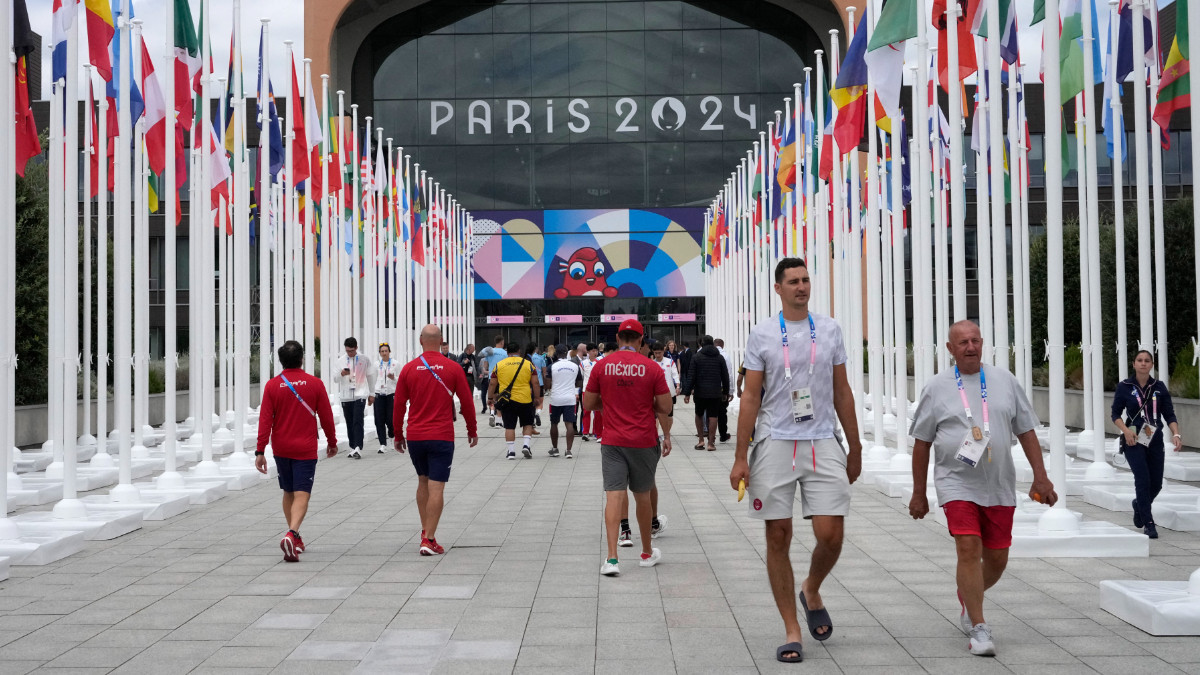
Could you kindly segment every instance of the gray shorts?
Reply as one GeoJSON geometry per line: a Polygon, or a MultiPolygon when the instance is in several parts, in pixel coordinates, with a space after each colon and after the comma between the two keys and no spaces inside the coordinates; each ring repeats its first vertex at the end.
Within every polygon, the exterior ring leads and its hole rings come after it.
{"type": "Polygon", "coordinates": [[[838,442],[832,438],[813,441],[785,441],[768,438],[753,444],[749,457],[750,480],[747,488],[750,516],[764,520],[779,520],[793,517],[796,486],[801,485],[802,517],[806,519],[819,515],[848,516],[850,504],[850,486],[846,472],[846,453],[838,442]]]}
{"type": "Polygon", "coordinates": [[[601,457],[604,491],[623,491],[629,489],[636,493],[649,492],[655,485],[655,474],[661,451],[656,448],[632,448],[608,445],[601,445],[601,457]]]}

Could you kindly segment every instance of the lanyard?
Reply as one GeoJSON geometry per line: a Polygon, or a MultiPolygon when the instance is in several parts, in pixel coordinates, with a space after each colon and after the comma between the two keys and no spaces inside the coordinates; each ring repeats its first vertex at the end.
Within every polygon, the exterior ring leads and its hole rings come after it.
{"type": "Polygon", "coordinates": [[[313,415],[314,419],[318,418],[317,414],[313,409],[299,394],[291,382],[281,372],[280,376],[284,382],[295,396],[309,413],[313,415]]]}
{"type": "MultiPolygon", "coordinates": [[[[782,347],[785,372],[785,377],[791,380],[792,374],[790,365],[789,346],[786,324],[781,312],[778,314],[782,339],[782,347]]],[[[810,331],[810,362],[808,370],[808,374],[811,378],[814,372],[817,350],[817,336],[815,327],[815,323],[810,312],[808,319],[810,331]]]]}
{"type": "MultiPolygon", "coordinates": [[[[358,357],[359,356],[355,355],[352,368],[350,368],[352,372],[349,376],[350,378],[350,385],[351,389],[356,388],[358,373],[357,367],[358,363],[358,357]]],[[[348,357],[348,368],[351,365],[348,357]]]]}
{"type": "Polygon", "coordinates": [[[628,351],[635,352],[637,351],[634,347],[624,346],[626,347],[621,347],[617,350],[620,351],[628,351]]]}
{"type": "Polygon", "coordinates": [[[454,395],[448,386],[444,382],[440,376],[434,371],[428,363],[423,355],[419,357],[429,373],[433,375],[451,397],[451,401],[453,402],[454,395]]]}
{"type": "Polygon", "coordinates": [[[392,361],[390,358],[385,362],[380,361],[380,371],[381,375],[387,376],[386,375],[390,369],[390,365],[392,361]]]}
{"type": "MultiPolygon", "coordinates": [[[[986,436],[989,432],[989,419],[986,378],[981,366],[979,373],[982,403],[983,427],[983,432],[986,436]]],[[[958,389],[968,422],[973,428],[975,427],[973,415],[964,389],[962,378],[957,366],[956,365],[954,371],[958,389]]]]}
{"type": "Polygon", "coordinates": [[[1142,415],[1145,422],[1148,424],[1152,421],[1156,423],[1158,421],[1157,400],[1157,389],[1151,394],[1152,416],[1150,420],[1145,420],[1142,401],[1138,387],[1134,386],[1134,393],[1136,401],[1139,407],[1139,411],[1142,415]]]}

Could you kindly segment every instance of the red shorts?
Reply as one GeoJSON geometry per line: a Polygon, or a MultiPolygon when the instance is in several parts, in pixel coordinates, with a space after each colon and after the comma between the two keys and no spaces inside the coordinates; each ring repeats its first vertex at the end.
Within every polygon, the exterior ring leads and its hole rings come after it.
{"type": "Polygon", "coordinates": [[[945,503],[942,507],[947,518],[949,531],[953,535],[972,535],[981,537],[983,546],[989,549],[1006,549],[1011,547],[1015,506],[981,506],[972,502],[957,500],[945,503]]]}

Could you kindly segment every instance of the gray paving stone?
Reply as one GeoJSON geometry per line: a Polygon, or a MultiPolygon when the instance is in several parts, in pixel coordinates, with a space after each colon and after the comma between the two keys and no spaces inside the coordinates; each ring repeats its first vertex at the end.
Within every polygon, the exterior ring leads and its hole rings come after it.
{"type": "Polygon", "coordinates": [[[301,614],[269,613],[264,615],[254,623],[254,627],[260,629],[314,629],[327,618],[328,614],[301,614]]]}
{"type": "Polygon", "coordinates": [[[318,640],[306,640],[287,657],[290,660],[350,661],[361,661],[376,643],[372,642],[328,641],[318,640]]]}

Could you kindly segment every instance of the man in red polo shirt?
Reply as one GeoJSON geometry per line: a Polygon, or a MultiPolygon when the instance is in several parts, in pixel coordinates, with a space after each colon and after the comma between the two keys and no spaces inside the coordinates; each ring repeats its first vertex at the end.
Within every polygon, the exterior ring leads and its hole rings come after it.
{"type": "Polygon", "coordinates": [[[614,576],[619,574],[617,554],[619,524],[626,510],[626,489],[633,491],[643,551],[638,565],[651,568],[661,560],[661,550],[651,547],[653,509],[650,498],[659,456],[656,415],[663,432],[661,456],[666,457],[671,451],[671,395],[660,367],[656,362],[637,352],[644,332],[640,321],[630,319],[623,322],[618,329],[618,350],[601,361],[593,368],[584,394],[583,405],[586,410],[603,410],[605,427],[601,448],[602,473],[606,498],[605,514],[608,554],[600,569],[601,575],[614,576]]]}
{"type": "Polygon", "coordinates": [[[419,338],[423,353],[404,366],[396,382],[394,409],[395,448],[402,453],[407,451],[419,477],[416,500],[423,529],[420,554],[426,556],[443,554],[445,549],[437,543],[435,536],[443,507],[444,487],[449,478],[454,451],[454,422],[456,418],[454,399],[457,395],[467,428],[470,447],[475,447],[478,440],[473,395],[463,370],[458,364],[440,353],[443,337],[439,327],[431,324],[423,327],[419,338]],[[408,429],[403,426],[406,413],[408,417],[408,429]]]}
{"type": "Polygon", "coordinates": [[[318,419],[327,441],[327,458],[337,454],[335,426],[327,391],[319,379],[302,370],[304,351],[300,342],[289,340],[278,349],[279,360],[284,370],[265,385],[260,409],[258,438],[254,464],[259,472],[267,474],[265,449],[270,443],[277,468],[279,484],[284,492],[282,506],[289,530],[281,540],[280,545],[286,562],[297,562],[299,554],[305,552],[299,530],[306,513],[314,480],[317,461],[318,419]]]}

